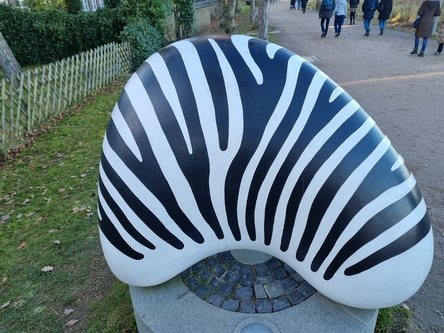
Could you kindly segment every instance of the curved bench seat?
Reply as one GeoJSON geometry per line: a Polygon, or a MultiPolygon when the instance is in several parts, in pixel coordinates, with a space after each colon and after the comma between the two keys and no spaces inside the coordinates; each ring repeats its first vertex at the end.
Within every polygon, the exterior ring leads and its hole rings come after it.
{"type": "Polygon", "coordinates": [[[413,295],[423,283],[430,269],[433,256],[433,236],[424,201],[413,177],[388,139],[355,100],[323,73],[299,56],[277,45],[253,38],[237,35],[233,36],[204,36],[176,42],[150,57],[129,80],[112,114],[103,144],[99,185],[100,236],[105,257],[113,273],[124,282],[136,286],[150,286],[164,282],[205,257],[227,250],[250,249],[264,252],[283,260],[319,291],[331,299],[350,306],[370,309],[396,305],[413,295]]]}

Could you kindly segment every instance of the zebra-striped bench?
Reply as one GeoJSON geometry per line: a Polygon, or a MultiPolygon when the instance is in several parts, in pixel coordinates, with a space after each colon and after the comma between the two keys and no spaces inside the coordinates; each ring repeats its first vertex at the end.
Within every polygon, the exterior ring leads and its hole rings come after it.
{"type": "Polygon", "coordinates": [[[286,262],[319,291],[331,299],[350,306],[369,309],[392,306],[405,300],[417,291],[427,276],[433,258],[433,236],[425,204],[413,176],[408,172],[401,157],[371,119],[349,95],[324,74],[299,56],[274,44],[244,36],[209,36],[176,42],[150,57],[129,80],[113,112],[104,141],[100,168],[99,197],[100,236],[105,257],[113,273],[124,282],[136,286],[152,286],[166,281],[201,259],[219,252],[235,249],[253,249],[270,254],[286,262]]]}

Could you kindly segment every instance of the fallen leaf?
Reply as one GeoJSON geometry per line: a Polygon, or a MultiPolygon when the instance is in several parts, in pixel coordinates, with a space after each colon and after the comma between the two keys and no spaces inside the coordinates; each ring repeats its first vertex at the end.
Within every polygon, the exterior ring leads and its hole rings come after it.
{"type": "Polygon", "coordinates": [[[3,276],[2,278],[2,282],[6,282],[8,278],[7,276],[3,276]]]}
{"type": "Polygon", "coordinates": [[[10,303],[10,301],[9,301],[5,303],[0,307],[0,309],[3,309],[9,307],[10,303]]]}
{"type": "Polygon", "coordinates": [[[52,243],[56,244],[60,244],[61,243],[60,240],[56,240],[52,243]]]}
{"type": "Polygon", "coordinates": [[[74,325],[79,322],[79,320],[73,319],[69,320],[65,325],[65,326],[70,327],[74,325]]]}
{"type": "Polygon", "coordinates": [[[68,315],[74,312],[76,309],[75,309],[69,308],[71,309],[65,309],[64,312],[65,315],[68,315]]]}
{"type": "Polygon", "coordinates": [[[26,199],[22,204],[23,205],[27,205],[30,201],[30,199],[26,199]]]}
{"type": "Polygon", "coordinates": [[[51,266],[44,266],[42,269],[43,272],[49,272],[54,270],[55,269],[51,266]]]}
{"type": "Polygon", "coordinates": [[[27,241],[23,242],[18,248],[17,246],[17,250],[19,250],[23,248],[27,245],[27,241]]]}
{"type": "Polygon", "coordinates": [[[21,300],[13,302],[13,306],[16,307],[18,307],[21,302],[21,300]]]}

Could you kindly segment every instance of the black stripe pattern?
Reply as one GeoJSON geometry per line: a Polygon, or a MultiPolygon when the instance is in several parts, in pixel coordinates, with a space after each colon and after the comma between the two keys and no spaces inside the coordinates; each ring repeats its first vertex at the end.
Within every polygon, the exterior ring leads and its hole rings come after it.
{"type": "Polygon", "coordinates": [[[99,212],[102,247],[109,265],[118,278],[132,285],[146,286],[162,283],[201,259],[219,252],[239,248],[254,249],[274,255],[289,264],[320,292],[337,301],[360,308],[377,308],[396,304],[411,296],[422,284],[430,268],[433,254],[433,238],[425,204],[413,176],[407,171],[403,160],[374,122],[350,96],[323,73],[299,56],[274,44],[244,36],[206,36],[176,42],[150,57],[130,79],[114,109],[103,143],[99,185],[99,212]]]}

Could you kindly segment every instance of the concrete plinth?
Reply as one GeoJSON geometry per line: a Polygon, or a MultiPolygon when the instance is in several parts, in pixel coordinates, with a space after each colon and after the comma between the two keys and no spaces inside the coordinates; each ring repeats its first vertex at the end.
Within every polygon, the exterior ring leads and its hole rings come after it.
{"type": "Polygon", "coordinates": [[[263,332],[282,333],[321,333],[325,332],[334,333],[374,333],[378,310],[365,310],[348,307],[334,302],[317,293],[296,306],[278,312],[261,314],[251,314],[228,311],[212,305],[198,297],[185,286],[180,277],[176,277],[171,280],[159,286],[145,288],[129,286],[139,332],[140,333],[247,333],[256,330],[257,333],[263,332]]]}

